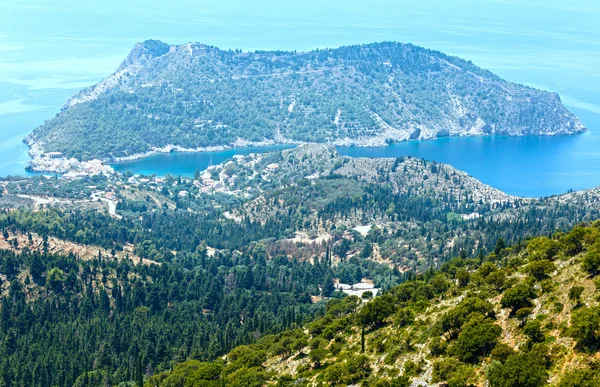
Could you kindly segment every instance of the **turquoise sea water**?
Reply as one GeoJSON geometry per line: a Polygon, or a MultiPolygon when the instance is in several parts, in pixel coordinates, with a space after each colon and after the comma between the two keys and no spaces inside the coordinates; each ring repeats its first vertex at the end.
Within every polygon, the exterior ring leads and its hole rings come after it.
{"type": "MultiPolygon", "coordinates": [[[[402,0],[306,0],[299,2],[280,0],[228,0],[118,1],[86,2],[71,0],[0,1],[0,176],[23,173],[28,157],[21,139],[40,123],[54,115],[67,98],[81,88],[96,83],[114,70],[136,42],[150,38],[160,39],[173,44],[197,41],[225,48],[302,50],[387,40],[409,42],[465,58],[509,80],[560,93],[563,102],[575,112],[590,129],[589,133],[574,137],[514,139],[494,138],[456,139],[398,144],[388,148],[340,150],[345,154],[374,157],[407,154],[447,162],[494,186],[515,194],[534,196],[557,194],[570,189],[589,188],[600,184],[600,134],[600,70],[596,64],[600,54],[600,3],[590,0],[533,0],[525,2],[510,0],[402,0]]],[[[156,163],[151,159],[128,165],[132,169],[158,172],[168,169],[175,173],[204,165],[202,156],[190,159],[190,155],[172,154],[156,163]]]]}
{"type": "Polygon", "coordinates": [[[223,151],[194,153],[185,152],[160,154],[155,155],[142,159],[117,163],[113,165],[114,171],[121,172],[131,171],[137,174],[165,176],[168,172],[174,176],[185,176],[192,177],[197,169],[201,171],[212,165],[217,165],[231,158],[235,155],[247,155],[253,153],[260,153],[291,148],[288,146],[270,146],[268,147],[260,147],[233,149],[223,151]]]}

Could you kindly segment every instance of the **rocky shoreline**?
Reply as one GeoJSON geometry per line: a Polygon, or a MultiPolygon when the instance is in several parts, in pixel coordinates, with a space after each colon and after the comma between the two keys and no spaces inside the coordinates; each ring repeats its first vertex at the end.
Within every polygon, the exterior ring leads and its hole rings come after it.
{"type": "MultiPolygon", "coordinates": [[[[266,139],[262,141],[251,141],[239,139],[228,145],[223,145],[193,148],[187,148],[176,145],[169,145],[162,147],[155,147],[151,151],[120,157],[91,160],[105,165],[142,159],[156,155],[176,152],[185,153],[219,152],[233,149],[287,145],[297,146],[306,144],[309,142],[291,140],[279,135],[274,139],[266,139]]],[[[389,127],[382,134],[370,137],[344,138],[325,143],[338,147],[355,147],[370,148],[385,147],[395,143],[417,140],[435,140],[439,137],[427,130],[423,130],[418,138],[412,139],[410,130],[402,130],[389,127]]],[[[30,147],[29,154],[32,159],[27,166],[27,170],[35,172],[67,173],[73,170],[72,166],[81,161],[74,159],[49,160],[44,155],[43,144],[36,143],[27,138],[23,141],[30,147]]],[[[495,135],[471,130],[458,133],[452,133],[449,137],[474,137],[495,135]]],[[[550,136],[556,135],[560,133],[545,133],[538,136],[550,136]]]]}

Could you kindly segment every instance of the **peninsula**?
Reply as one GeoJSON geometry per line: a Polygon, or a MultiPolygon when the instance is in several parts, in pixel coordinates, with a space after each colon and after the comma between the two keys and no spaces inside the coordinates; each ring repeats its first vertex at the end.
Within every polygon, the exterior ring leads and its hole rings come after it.
{"type": "Polygon", "coordinates": [[[408,44],[388,42],[303,52],[264,51],[250,52],[227,50],[196,43],[173,46],[159,41],[149,40],[137,45],[114,73],[98,84],[83,90],[72,97],[57,116],[38,127],[25,139],[33,159],[30,169],[43,170],[53,163],[39,162],[49,152],[61,152],[67,160],[86,161],[96,159],[104,162],[141,157],[153,153],[173,150],[198,151],[257,145],[312,142],[346,146],[382,146],[394,142],[416,139],[432,139],[450,136],[505,135],[514,136],[576,134],[586,130],[577,118],[563,106],[557,94],[510,83],[468,61],[408,44]]]}

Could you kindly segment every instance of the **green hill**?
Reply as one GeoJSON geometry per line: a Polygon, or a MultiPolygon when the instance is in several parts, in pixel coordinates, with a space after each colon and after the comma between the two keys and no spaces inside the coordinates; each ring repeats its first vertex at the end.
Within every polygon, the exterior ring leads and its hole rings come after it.
{"type": "Polygon", "coordinates": [[[354,296],[328,301],[326,315],[301,328],[262,338],[256,344],[236,348],[226,356],[212,363],[189,361],[177,365],[173,371],[159,374],[148,379],[146,386],[336,386],[398,386],[427,385],[512,387],[563,386],[597,386],[600,381],[597,350],[600,344],[600,307],[598,303],[600,283],[594,276],[600,271],[600,222],[587,226],[578,226],[568,233],[536,238],[509,248],[498,247],[495,252],[483,258],[452,259],[436,271],[428,271],[372,300],[360,300],[354,296]]]}
{"type": "Polygon", "coordinates": [[[82,91],[71,98],[59,114],[36,129],[26,140],[36,158],[45,152],[57,151],[80,160],[93,158],[110,159],[140,154],[158,149],[165,151],[174,148],[196,149],[225,146],[243,146],[255,143],[325,142],[341,145],[384,145],[388,142],[442,137],[493,134],[508,135],[549,135],[577,133],[586,130],[577,119],[563,106],[558,95],[507,82],[468,61],[408,44],[386,42],[304,52],[261,51],[255,52],[228,51],[200,44],[172,46],[156,40],[137,44],[116,72],[98,84],[82,91]]]}

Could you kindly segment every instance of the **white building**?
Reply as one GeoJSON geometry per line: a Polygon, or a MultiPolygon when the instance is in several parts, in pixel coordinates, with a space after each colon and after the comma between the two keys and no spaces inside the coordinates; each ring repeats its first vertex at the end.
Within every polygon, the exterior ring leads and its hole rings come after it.
{"type": "Polygon", "coordinates": [[[367,292],[371,292],[373,298],[377,296],[379,292],[379,289],[374,287],[374,285],[369,283],[363,282],[357,283],[353,285],[344,284],[337,282],[335,284],[335,289],[339,290],[348,295],[354,295],[362,298],[363,294],[367,292]]]}

